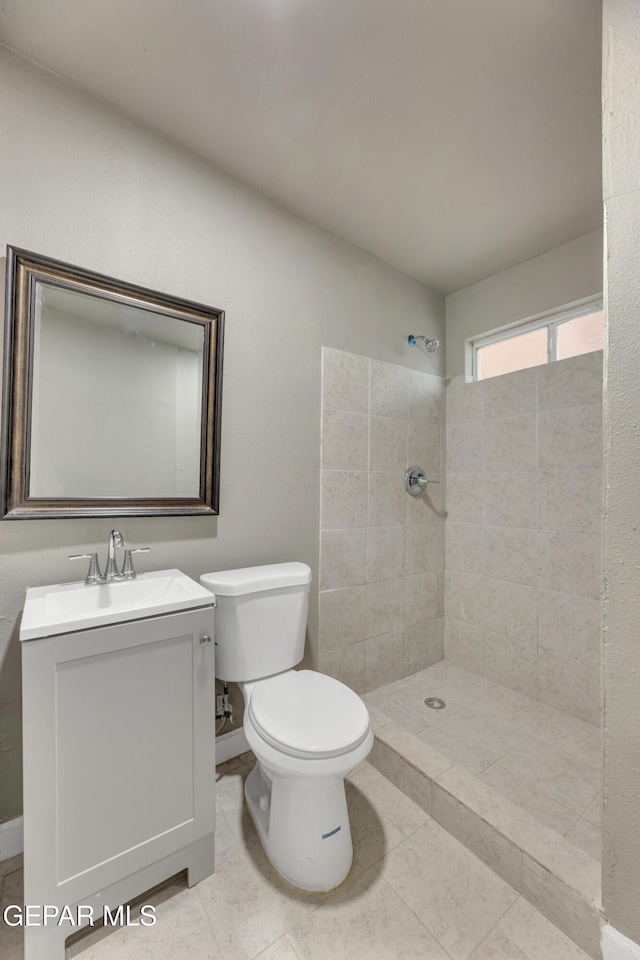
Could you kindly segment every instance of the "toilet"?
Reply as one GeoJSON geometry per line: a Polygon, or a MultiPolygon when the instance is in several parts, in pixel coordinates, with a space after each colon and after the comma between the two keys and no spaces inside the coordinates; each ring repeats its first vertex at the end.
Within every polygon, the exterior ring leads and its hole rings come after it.
{"type": "Polygon", "coordinates": [[[314,671],[292,669],[303,659],[311,570],[303,563],[291,562],[204,574],[199,580],[216,596],[215,673],[220,680],[239,684],[244,700],[244,733],[258,761],[245,783],[245,797],[261,841],[273,866],[288,883],[307,891],[327,891],[339,885],[350,871],[353,849],[343,780],[372,749],[373,735],[367,708],[359,696],[341,682],[314,671]]]}

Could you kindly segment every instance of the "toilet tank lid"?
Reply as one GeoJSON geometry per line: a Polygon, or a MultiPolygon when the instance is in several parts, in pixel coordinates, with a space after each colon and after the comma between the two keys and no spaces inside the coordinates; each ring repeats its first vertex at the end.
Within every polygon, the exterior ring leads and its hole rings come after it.
{"type": "Polygon", "coordinates": [[[237,596],[245,594],[303,584],[309,584],[311,580],[311,570],[308,565],[298,562],[283,563],[235,569],[203,574],[200,578],[201,583],[215,594],[222,596],[237,596]]]}

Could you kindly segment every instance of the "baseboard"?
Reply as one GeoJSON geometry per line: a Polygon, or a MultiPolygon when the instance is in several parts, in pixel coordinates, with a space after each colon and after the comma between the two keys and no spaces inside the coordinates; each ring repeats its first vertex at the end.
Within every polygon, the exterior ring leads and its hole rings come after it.
{"type": "Polygon", "coordinates": [[[215,759],[216,765],[238,756],[250,749],[243,728],[239,728],[216,738],[216,754],[215,759]]]}
{"type": "Polygon", "coordinates": [[[23,817],[21,816],[0,823],[0,861],[9,859],[23,852],[23,817]]]}
{"type": "Polygon", "coordinates": [[[640,960],[640,945],[629,939],[613,927],[609,925],[605,925],[602,929],[602,950],[603,960],[640,960]]]}

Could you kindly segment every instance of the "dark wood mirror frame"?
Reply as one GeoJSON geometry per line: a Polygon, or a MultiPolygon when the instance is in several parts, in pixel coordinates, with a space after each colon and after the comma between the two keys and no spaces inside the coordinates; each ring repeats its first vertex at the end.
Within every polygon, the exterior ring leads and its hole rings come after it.
{"type": "Polygon", "coordinates": [[[46,257],[7,246],[7,267],[2,426],[0,460],[0,498],[1,518],[6,520],[80,517],[200,515],[218,515],[219,509],[220,451],[224,312],[213,308],[126,283],[46,257]],[[34,359],[35,293],[38,281],[92,297],[96,297],[201,326],[204,338],[201,410],[199,495],[192,498],[167,498],[131,499],[115,497],[78,498],[30,497],[29,492],[34,359]]]}

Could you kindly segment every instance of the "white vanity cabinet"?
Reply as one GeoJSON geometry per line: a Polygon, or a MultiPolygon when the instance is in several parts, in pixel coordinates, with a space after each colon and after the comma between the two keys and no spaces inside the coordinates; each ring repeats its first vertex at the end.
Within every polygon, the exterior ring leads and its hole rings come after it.
{"type": "MultiPolygon", "coordinates": [[[[104,906],[115,908],[186,868],[190,887],[214,871],[215,793],[214,598],[209,606],[24,641],[22,645],[24,746],[24,862],[25,904],[58,906],[92,906],[94,919],[102,919],[104,906]]],[[[51,924],[25,927],[25,960],[64,960],[64,940],[79,927],[51,924]]]]}

